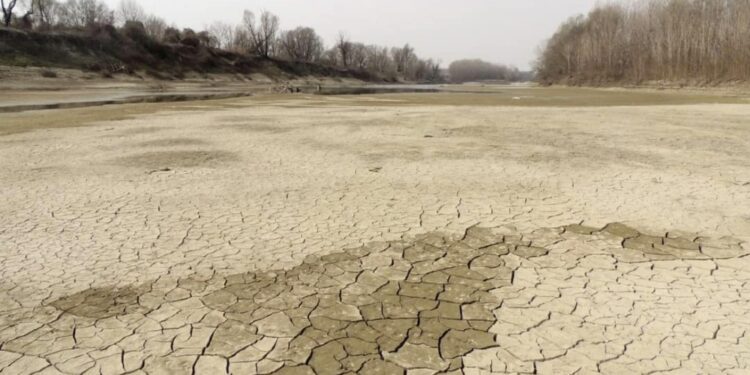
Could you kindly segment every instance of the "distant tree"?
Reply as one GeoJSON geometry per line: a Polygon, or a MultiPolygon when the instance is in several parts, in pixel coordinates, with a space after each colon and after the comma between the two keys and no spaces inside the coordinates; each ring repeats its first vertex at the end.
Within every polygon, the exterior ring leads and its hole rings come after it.
{"type": "Polygon", "coordinates": [[[199,47],[204,46],[252,54],[266,58],[277,57],[294,61],[306,62],[362,71],[391,80],[398,79],[428,81],[439,75],[439,64],[418,58],[410,44],[399,48],[369,45],[352,41],[344,32],[340,32],[333,46],[326,51],[322,38],[312,28],[302,27],[280,32],[278,16],[266,11],[256,14],[250,11],[244,11],[242,23],[236,26],[221,22],[214,22],[201,32],[188,29],[179,30],[175,26],[170,27],[164,19],[146,13],[136,0],[119,0],[113,12],[103,0],[0,0],[3,13],[2,23],[14,27],[32,27],[45,28],[54,27],[73,33],[84,31],[88,34],[110,40],[116,40],[118,33],[149,48],[156,47],[153,41],[199,47]],[[27,12],[24,17],[18,16],[19,8],[27,12]],[[115,20],[120,27],[114,28],[115,20]]]}
{"type": "Polygon", "coordinates": [[[416,63],[414,64],[413,79],[417,81],[426,81],[429,75],[430,69],[426,60],[417,59],[416,63]]]}
{"type": "Polygon", "coordinates": [[[325,50],[321,56],[320,61],[323,64],[329,66],[336,67],[340,66],[338,56],[338,51],[334,46],[333,48],[325,50]]]}
{"type": "Polygon", "coordinates": [[[408,43],[404,47],[400,48],[394,47],[391,51],[392,57],[394,61],[396,68],[396,72],[407,78],[409,78],[411,74],[411,69],[416,59],[416,54],[415,56],[414,50],[408,43]]]}
{"type": "Polygon", "coordinates": [[[14,9],[17,4],[17,0],[11,0],[6,4],[5,0],[0,0],[0,5],[2,9],[3,17],[2,21],[5,27],[9,27],[13,19],[13,15],[14,9]]]}
{"type": "Polygon", "coordinates": [[[244,12],[243,20],[251,42],[253,52],[258,55],[266,58],[270,57],[273,52],[274,44],[276,40],[279,27],[279,19],[276,15],[264,10],[257,21],[254,12],[248,11],[244,12]]]}
{"type": "Polygon", "coordinates": [[[54,0],[31,0],[29,7],[31,13],[35,15],[36,23],[39,27],[45,28],[50,26],[57,22],[57,11],[58,3],[54,0]]]}
{"type": "Polygon", "coordinates": [[[432,63],[431,72],[431,80],[436,81],[441,81],[443,78],[441,72],[441,65],[440,61],[439,61],[432,63]]]}
{"type": "Polygon", "coordinates": [[[234,27],[226,23],[217,21],[211,24],[207,29],[207,30],[215,40],[219,48],[226,49],[230,49],[234,41],[234,27]]]}
{"type": "Polygon", "coordinates": [[[656,80],[707,82],[722,80],[750,80],[750,0],[656,0],[622,1],[608,2],[599,5],[586,15],[572,18],[562,24],[554,35],[547,41],[536,63],[537,78],[546,83],[575,83],[638,82],[656,80]]]}
{"type": "Polygon", "coordinates": [[[60,4],[59,12],[60,22],[63,26],[72,27],[84,27],[99,24],[112,24],[114,20],[114,14],[105,3],[95,0],[69,0],[65,3],[60,4]]]}
{"type": "Polygon", "coordinates": [[[353,45],[346,34],[341,31],[338,36],[334,47],[337,54],[337,60],[340,66],[344,68],[349,68],[351,64],[351,57],[353,45]]]}
{"type": "Polygon", "coordinates": [[[146,12],[144,10],[136,0],[121,0],[115,12],[116,18],[119,23],[124,24],[129,21],[145,22],[147,18],[146,12]]]}
{"type": "Polygon", "coordinates": [[[322,54],[321,59],[322,63],[347,69],[354,69],[367,72],[385,79],[393,80],[398,79],[417,81],[436,81],[440,79],[440,65],[432,60],[421,60],[415,53],[413,48],[408,44],[403,47],[391,48],[365,44],[351,41],[342,31],[338,36],[334,46],[322,54]]]}
{"type": "Polygon", "coordinates": [[[490,63],[479,59],[468,59],[455,61],[451,63],[448,70],[452,81],[459,83],[472,81],[493,80],[503,80],[514,81],[517,74],[517,69],[512,67],[490,63]]]}
{"type": "Polygon", "coordinates": [[[193,29],[189,28],[184,28],[181,33],[181,37],[178,43],[188,46],[197,47],[201,45],[201,41],[198,36],[198,35],[193,29]]]}
{"type": "Polygon", "coordinates": [[[424,72],[420,78],[422,80],[430,82],[438,82],[443,80],[440,70],[440,61],[435,61],[431,59],[427,59],[422,61],[421,62],[424,68],[424,72]]]}
{"type": "Polygon", "coordinates": [[[318,36],[314,29],[307,27],[299,27],[293,30],[283,32],[280,37],[278,43],[281,56],[293,61],[310,62],[316,62],[320,59],[324,51],[324,46],[322,38],[318,36]]]}
{"type": "MultiPolygon", "coordinates": [[[[8,8],[10,16],[10,26],[15,27],[20,29],[29,30],[33,28],[34,23],[33,16],[35,8],[32,3],[29,2],[32,0],[22,0],[19,5],[21,6],[16,9],[20,8],[24,11],[22,16],[13,15],[14,9],[12,8],[16,8],[16,1],[8,3],[8,8]]],[[[4,8],[5,4],[2,4],[3,9],[4,8]]]]}
{"type": "Polygon", "coordinates": [[[201,31],[196,34],[196,36],[202,46],[213,48],[217,48],[219,46],[219,42],[218,41],[210,32],[206,31],[201,31]]]}
{"type": "Polygon", "coordinates": [[[146,17],[145,22],[143,22],[146,33],[152,38],[156,40],[163,41],[165,36],[165,32],[167,28],[167,23],[162,18],[152,15],[146,17]]]}
{"type": "Polygon", "coordinates": [[[365,52],[367,56],[367,63],[366,71],[388,77],[395,75],[395,67],[388,48],[371,45],[366,47],[365,52]]]}
{"type": "Polygon", "coordinates": [[[145,29],[144,23],[137,21],[127,21],[120,30],[122,34],[126,36],[132,40],[142,43],[148,40],[149,36],[145,29]]]}
{"type": "Polygon", "coordinates": [[[164,34],[163,41],[167,43],[176,44],[180,42],[182,38],[182,36],[180,32],[177,28],[173,27],[167,27],[164,32],[164,34]]]}
{"type": "Polygon", "coordinates": [[[351,46],[350,58],[350,62],[351,68],[362,70],[366,70],[368,61],[367,47],[361,43],[352,43],[351,46]]]}
{"type": "Polygon", "coordinates": [[[250,35],[245,26],[236,26],[234,30],[232,44],[230,50],[243,53],[253,53],[253,47],[250,35]]]}

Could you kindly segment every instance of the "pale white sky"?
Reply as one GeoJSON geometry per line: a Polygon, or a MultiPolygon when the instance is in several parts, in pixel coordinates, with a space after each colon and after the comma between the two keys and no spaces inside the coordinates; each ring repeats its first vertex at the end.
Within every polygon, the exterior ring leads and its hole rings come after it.
{"type": "MultiPolygon", "coordinates": [[[[216,20],[239,24],[244,9],[256,11],[264,8],[278,15],[284,29],[307,25],[316,29],[329,45],[340,31],[346,32],[353,40],[369,44],[395,46],[410,43],[420,57],[430,57],[441,60],[445,66],[452,61],[463,58],[480,58],[491,62],[512,64],[526,70],[535,58],[537,46],[554,32],[562,21],[573,15],[588,12],[598,0],[208,0],[138,0],[148,12],[155,14],[180,27],[200,29],[216,20]]],[[[114,8],[120,0],[104,0],[114,8]]]]}

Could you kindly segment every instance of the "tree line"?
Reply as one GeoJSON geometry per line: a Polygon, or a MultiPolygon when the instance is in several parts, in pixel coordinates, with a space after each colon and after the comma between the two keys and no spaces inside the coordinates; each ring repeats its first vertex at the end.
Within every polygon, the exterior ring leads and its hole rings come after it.
{"type": "Polygon", "coordinates": [[[537,63],[537,79],[547,83],[575,83],[638,82],[663,80],[702,83],[750,79],[750,0],[640,0],[599,5],[587,15],[574,17],[565,22],[543,48],[537,63]]]}
{"type": "Polygon", "coordinates": [[[314,29],[307,27],[299,27],[289,30],[279,30],[279,17],[267,11],[263,11],[258,14],[250,11],[244,11],[242,24],[234,25],[223,22],[215,22],[208,27],[209,34],[215,38],[218,47],[237,52],[249,52],[264,57],[280,58],[286,60],[321,64],[345,69],[365,71],[389,79],[400,78],[413,81],[437,81],[441,79],[440,70],[440,63],[432,59],[421,59],[415,52],[414,48],[407,44],[402,47],[390,47],[371,45],[353,41],[343,32],[338,35],[332,46],[328,47],[314,29]]]}
{"type": "Polygon", "coordinates": [[[161,18],[147,13],[135,0],[122,0],[115,9],[111,9],[107,4],[99,0],[0,0],[2,8],[2,22],[5,27],[42,31],[85,32],[87,28],[106,26],[118,26],[124,32],[142,33],[156,42],[202,46],[275,59],[324,65],[342,69],[363,71],[387,80],[438,81],[442,79],[440,63],[432,59],[421,59],[409,44],[399,47],[378,46],[352,41],[344,32],[340,33],[332,45],[328,47],[315,30],[309,27],[299,27],[289,30],[281,30],[279,17],[268,11],[255,12],[244,10],[241,23],[234,25],[223,22],[214,22],[201,31],[189,29],[180,29],[161,18]]]}
{"type": "Polygon", "coordinates": [[[450,80],[455,83],[473,82],[480,81],[500,81],[513,82],[529,80],[528,74],[515,67],[492,63],[477,59],[466,59],[454,61],[450,64],[448,70],[450,80]]]}

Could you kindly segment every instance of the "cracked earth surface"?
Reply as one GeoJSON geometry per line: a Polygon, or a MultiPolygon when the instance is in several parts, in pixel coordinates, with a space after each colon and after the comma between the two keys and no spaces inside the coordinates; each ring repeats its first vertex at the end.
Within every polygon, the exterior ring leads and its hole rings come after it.
{"type": "Polygon", "coordinates": [[[139,374],[368,373],[374,374],[493,373],[746,373],[750,367],[750,135],[747,105],[711,105],[581,108],[460,107],[389,104],[392,98],[297,98],[233,100],[218,108],[198,102],[192,112],[162,112],[120,121],[106,121],[79,128],[49,129],[0,137],[0,374],[139,374]]]}

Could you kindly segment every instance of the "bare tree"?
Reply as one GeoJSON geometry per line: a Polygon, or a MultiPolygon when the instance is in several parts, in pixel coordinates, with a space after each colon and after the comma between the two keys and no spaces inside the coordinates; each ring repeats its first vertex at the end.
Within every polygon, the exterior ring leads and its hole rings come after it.
{"type": "Polygon", "coordinates": [[[339,62],[337,49],[335,47],[324,51],[322,55],[321,54],[320,62],[325,65],[330,66],[339,66],[339,62]]]}
{"type": "Polygon", "coordinates": [[[564,23],[546,44],[536,65],[538,78],[545,82],[592,83],[596,84],[621,81],[638,82],[653,80],[662,80],[701,83],[725,80],[742,80],[750,78],[750,0],[643,0],[635,2],[624,1],[599,5],[587,15],[574,18],[564,23]]]}
{"type": "Polygon", "coordinates": [[[367,66],[368,60],[367,48],[364,44],[360,43],[351,43],[350,61],[351,67],[355,69],[361,70],[365,70],[367,66]]]}
{"type": "Polygon", "coordinates": [[[66,3],[60,4],[60,10],[59,15],[61,24],[70,27],[84,27],[96,24],[112,24],[114,20],[114,14],[105,3],[95,0],[68,0],[66,3]]]}
{"type": "Polygon", "coordinates": [[[207,29],[207,30],[217,42],[219,48],[226,49],[230,49],[234,41],[235,30],[233,26],[223,22],[218,21],[211,24],[207,29]]]}
{"type": "Polygon", "coordinates": [[[334,47],[338,55],[337,59],[342,67],[346,68],[350,67],[351,61],[351,57],[353,45],[346,34],[342,32],[340,32],[336,41],[335,47],[334,47]]]}
{"type": "Polygon", "coordinates": [[[147,18],[146,12],[136,0],[121,0],[116,10],[116,18],[119,23],[123,24],[129,21],[141,22],[144,23],[147,18]]]}
{"type": "Polygon", "coordinates": [[[180,31],[175,27],[172,26],[168,27],[164,30],[163,37],[162,41],[167,43],[174,44],[179,43],[182,39],[182,35],[180,31]]]}
{"type": "Polygon", "coordinates": [[[333,47],[322,54],[321,61],[326,64],[336,66],[346,69],[354,69],[367,72],[385,79],[391,80],[402,79],[412,81],[437,81],[441,79],[439,64],[431,60],[423,60],[419,59],[410,45],[399,48],[391,48],[365,44],[351,41],[344,33],[340,33],[333,47]]]}
{"type": "Polygon", "coordinates": [[[401,74],[404,78],[411,78],[413,65],[416,61],[416,56],[412,47],[408,43],[404,47],[400,48],[393,48],[391,52],[396,68],[397,73],[401,74]]]}
{"type": "Polygon", "coordinates": [[[210,32],[206,31],[201,31],[196,34],[196,36],[202,46],[213,48],[217,48],[219,46],[219,42],[218,41],[210,32]]]}
{"type": "Polygon", "coordinates": [[[230,49],[237,52],[245,53],[252,52],[253,50],[251,39],[246,27],[242,26],[236,26],[234,30],[234,34],[232,43],[230,49]]]}
{"type": "Polygon", "coordinates": [[[53,24],[57,22],[56,16],[57,12],[58,3],[54,0],[31,0],[30,11],[34,14],[36,19],[38,20],[37,24],[42,27],[48,27],[53,24]]]}
{"type": "Polygon", "coordinates": [[[440,63],[439,61],[435,61],[431,59],[428,59],[423,61],[426,70],[424,74],[420,79],[431,82],[438,82],[443,80],[441,72],[440,63]]]}
{"type": "Polygon", "coordinates": [[[314,29],[307,27],[299,27],[293,30],[283,32],[278,40],[281,56],[293,61],[310,62],[316,62],[320,59],[324,51],[324,46],[322,38],[318,36],[314,29]]]}
{"type": "Polygon", "coordinates": [[[162,18],[152,15],[148,15],[143,23],[146,34],[150,36],[150,37],[159,41],[163,41],[165,36],[165,32],[167,28],[167,23],[162,18]]]}
{"type": "Polygon", "coordinates": [[[279,20],[277,16],[263,9],[258,20],[253,12],[245,10],[243,20],[249,35],[252,46],[252,50],[258,55],[262,57],[267,58],[271,56],[279,27],[279,20]]]}
{"type": "Polygon", "coordinates": [[[473,81],[496,80],[502,80],[513,81],[517,79],[518,75],[518,69],[513,67],[491,63],[478,59],[468,59],[464,60],[458,60],[451,63],[448,70],[452,82],[460,83],[473,81]]]}
{"type": "Polygon", "coordinates": [[[366,70],[389,78],[395,75],[395,66],[389,52],[389,48],[371,45],[366,47],[365,53],[367,54],[367,66],[366,70]]]}
{"type": "Polygon", "coordinates": [[[0,5],[2,9],[3,17],[3,23],[5,27],[8,27],[13,19],[13,11],[17,4],[17,0],[11,0],[6,4],[5,0],[0,0],[0,5]]]}
{"type": "Polygon", "coordinates": [[[15,22],[15,26],[24,29],[29,30],[33,28],[35,22],[33,18],[36,8],[34,5],[33,0],[21,0],[19,9],[20,7],[23,12],[23,16],[13,16],[11,13],[11,23],[15,22]]]}
{"type": "MultiPolygon", "coordinates": [[[[206,27],[206,31],[196,32],[190,29],[179,30],[175,26],[169,27],[163,19],[146,13],[136,0],[120,0],[115,11],[110,10],[104,0],[0,0],[3,12],[3,23],[30,27],[32,11],[38,25],[75,29],[87,28],[93,25],[112,25],[115,19],[124,26],[119,31],[134,40],[149,37],[165,43],[198,47],[202,46],[217,47],[243,53],[250,53],[267,58],[274,56],[296,61],[322,64],[367,72],[385,79],[428,80],[439,75],[439,65],[430,60],[420,60],[408,44],[401,48],[393,48],[369,45],[352,41],[341,31],[332,49],[326,50],[322,39],[312,28],[300,27],[279,33],[279,17],[267,11],[262,11],[259,15],[249,11],[244,11],[243,22],[237,27],[218,21],[206,27]],[[20,18],[14,13],[19,13],[19,9],[30,10],[25,17],[20,18]]],[[[93,31],[102,30],[94,27],[93,31]]]]}

